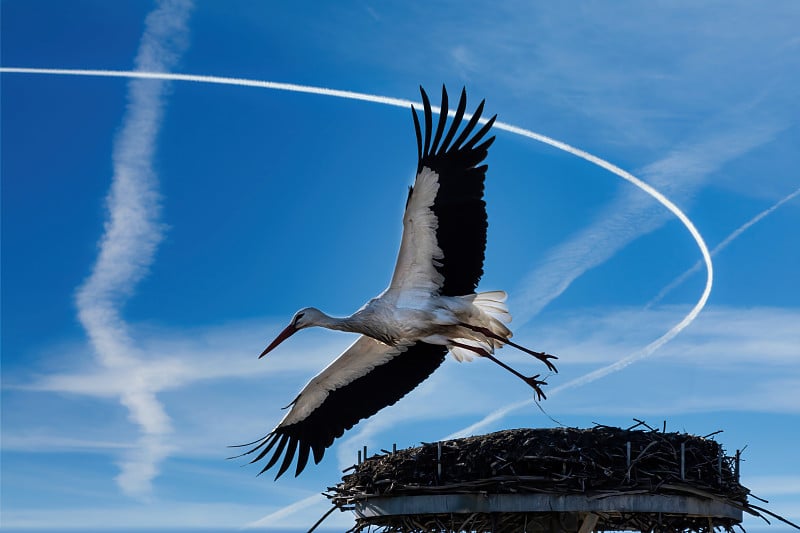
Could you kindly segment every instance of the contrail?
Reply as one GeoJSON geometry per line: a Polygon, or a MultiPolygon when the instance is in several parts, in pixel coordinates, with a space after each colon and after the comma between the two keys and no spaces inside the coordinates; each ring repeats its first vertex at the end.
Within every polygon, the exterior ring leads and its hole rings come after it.
{"type": "MultiPolygon", "coordinates": [[[[239,78],[157,72],[106,70],[26,68],[0,67],[0,72],[10,73],[83,76],[132,78],[183,81],[261,88],[318,95],[363,101],[404,108],[420,103],[409,100],[363,93],[312,86],[239,78]]],[[[613,164],[594,155],[560,141],[536,132],[503,122],[495,122],[495,128],[543,143],[581,158],[606,170],[631,183],[654,198],[676,216],[683,224],[697,243],[707,270],[707,278],[704,290],[699,300],[687,316],[689,322],[684,324],[685,319],[675,326],[683,329],[697,316],[707,302],[713,283],[713,268],[709,251],[702,237],[690,219],[672,202],[653,187],[613,164]]],[[[439,112],[440,108],[432,107],[434,112],[439,112]]],[[[467,119],[471,116],[466,114],[467,119]]]]}
{"type": "MultiPolygon", "coordinates": [[[[129,411],[131,420],[141,429],[141,435],[136,448],[126,454],[116,480],[123,492],[138,497],[147,496],[161,461],[169,451],[162,438],[171,431],[170,419],[155,395],[156,391],[145,380],[139,379],[141,365],[137,348],[120,313],[120,308],[135,286],[147,272],[163,233],[163,228],[158,219],[160,211],[157,181],[152,165],[157,135],[163,114],[165,87],[164,81],[133,79],[128,86],[128,106],[113,146],[113,173],[110,190],[106,199],[107,218],[96,261],[89,276],[78,289],[75,296],[79,319],[85,330],[100,366],[130,373],[129,385],[119,391],[120,401],[129,411]]],[[[135,63],[138,69],[168,69],[174,66],[185,46],[186,22],[192,6],[190,0],[164,0],[147,16],[135,63]]]]}
{"type": "Polygon", "coordinates": [[[0,72],[12,73],[58,75],[101,77],[112,77],[178,81],[251,87],[319,95],[370,102],[399,107],[406,107],[419,104],[410,100],[401,99],[348,91],[331,89],[319,87],[239,78],[157,72],[106,70],[25,68],[0,67],[0,72]]]}
{"type": "MultiPolygon", "coordinates": [[[[713,284],[713,267],[709,250],[702,237],[692,222],[676,205],[657,190],[628,172],[594,155],[562,142],[527,129],[503,122],[495,122],[496,128],[549,145],[583,159],[608,171],[629,182],[648,194],[674,214],[691,234],[701,253],[707,272],[705,287],[698,301],[684,318],[663,335],[639,351],[609,366],[567,383],[550,391],[551,395],[559,391],[588,383],[627,366],[637,360],[649,355],[676,336],[695,319],[707,303],[713,284]]],[[[419,104],[410,100],[311,86],[247,79],[198,75],[135,71],[14,68],[3,67],[0,72],[34,74],[111,77],[154,79],[230,85],[296,92],[364,101],[399,107],[406,107],[419,104]]],[[[487,424],[489,419],[494,420],[528,402],[523,402],[496,412],[464,431],[487,424]]]]}
{"type": "MultiPolygon", "coordinates": [[[[800,194],[800,187],[767,209],[761,212],[735,230],[710,251],[712,257],[723,250],[733,241],[752,226],[757,223],[789,201],[800,194]]],[[[684,282],[689,277],[700,269],[703,264],[698,260],[693,266],[672,281],[666,286],[652,299],[646,304],[645,309],[648,309],[663,299],[666,295],[684,282]]]]}

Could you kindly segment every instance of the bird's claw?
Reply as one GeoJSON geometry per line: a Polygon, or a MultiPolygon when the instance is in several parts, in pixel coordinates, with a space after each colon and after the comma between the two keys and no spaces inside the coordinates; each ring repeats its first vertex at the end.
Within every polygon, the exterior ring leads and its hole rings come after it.
{"type": "Polygon", "coordinates": [[[541,385],[548,385],[545,381],[536,379],[540,377],[540,373],[530,377],[525,378],[525,382],[531,386],[534,390],[539,401],[546,399],[546,395],[541,388],[541,385]]]}
{"type": "Polygon", "coordinates": [[[552,371],[558,374],[558,371],[554,364],[549,359],[558,359],[558,357],[544,352],[538,352],[524,348],[520,347],[526,352],[535,357],[545,364],[551,372],[552,371]]]}
{"type": "Polygon", "coordinates": [[[556,366],[549,359],[558,359],[558,357],[547,353],[542,352],[537,356],[548,368],[548,369],[556,373],[558,373],[556,366]]]}

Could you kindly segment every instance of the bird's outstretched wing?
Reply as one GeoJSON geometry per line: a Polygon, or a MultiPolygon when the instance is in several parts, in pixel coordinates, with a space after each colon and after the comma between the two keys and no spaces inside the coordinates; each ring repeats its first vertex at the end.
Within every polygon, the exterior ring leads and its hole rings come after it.
{"type": "Polygon", "coordinates": [[[243,455],[258,453],[251,462],[255,463],[272,453],[261,473],[271,468],[284,456],[275,479],[279,478],[290,466],[297,455],[296,476],[304,469],[312,451],[315,463],[319,463],[323,457],[325,449],[360,420],[371,416],[381,409],[395,403],[425,380],[444,361],[446,347],[418,342],[414,344],[393,347],[362,335],[358,340],[307,384],[292,403],[290,411],[272,432],[256,442],[256,446],[243,455]]]}
{"type": "Polygon", "coordinates": [[[487,230],[487,217],[483,196],[485,175],[488,165],[482,164],[495,137],[482,140],[494,124],[494,116],[475,132],[485,105],[482,101],[462,131],[458,133],[466,108],[466,93],[463,89],[452,122],[447,126],[448,104],[447,92],[443,86],[441,111],[434,131],[431,105],[426,92],[420,87],[423,103],[424,137],[416,110],[412,107],[418,147],[418,168],[414,186],[410,189],[404,216],[404,229],[397,263],[389,288],[404,291],[423,291],[427,293],[454,296],[474,293],[482,274],[487,230]]]}

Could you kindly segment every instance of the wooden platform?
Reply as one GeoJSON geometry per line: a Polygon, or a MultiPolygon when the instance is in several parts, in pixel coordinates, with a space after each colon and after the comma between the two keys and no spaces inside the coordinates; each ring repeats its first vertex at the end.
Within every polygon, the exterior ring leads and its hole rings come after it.
{"type": "Polygon", "coordinates": [[[354,504],[354,513],[361,518],[395,515],[437,514],[504,513],[579,513],[610,514],[642,513],[699,516],[742,520],[742,510],[727,503],[691,496],[652,494],[631,494],[608,496],[533,494],[442,494],[438,495],[405,496],[370,498],[354,504]]]}
{"type": "Polygon", "coordinates": [[[372,498],[355,503],[353,511],[360,523],[386,527],[388,531],[481,531],[504,532],[535,531],[551,533],[588,533],[592,531],[675,531],[692,530],[699,531],[728,530],[742,521],[742,510],[724,502],[699,497],[655,494],[633,494],[602,496],[532,494],[440,494],[433,495],[372,498]]]}

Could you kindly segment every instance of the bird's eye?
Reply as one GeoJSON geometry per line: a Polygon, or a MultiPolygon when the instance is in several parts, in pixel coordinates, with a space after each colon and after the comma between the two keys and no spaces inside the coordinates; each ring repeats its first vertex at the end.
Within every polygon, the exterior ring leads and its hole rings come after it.
{"type": "Polygon", "coordinates": [[[303,312],[299,313],[298,313],[295,318],[294,323],[297,324],[297,322],[306,314],[303,312]]]}

